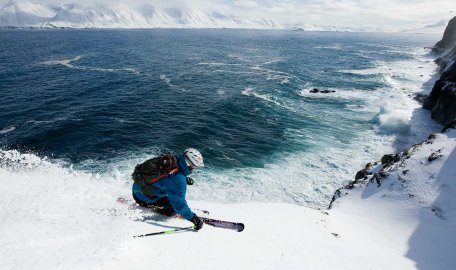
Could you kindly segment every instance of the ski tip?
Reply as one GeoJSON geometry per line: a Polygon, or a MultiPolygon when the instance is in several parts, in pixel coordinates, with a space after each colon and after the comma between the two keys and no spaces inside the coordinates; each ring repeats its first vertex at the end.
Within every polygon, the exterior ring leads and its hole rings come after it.
{"type": "Polygon", "coordinates": [[[237,230],[238,232],[242,232],[243,231],[245,227],[243,223],[240,223],[237,230]]]}

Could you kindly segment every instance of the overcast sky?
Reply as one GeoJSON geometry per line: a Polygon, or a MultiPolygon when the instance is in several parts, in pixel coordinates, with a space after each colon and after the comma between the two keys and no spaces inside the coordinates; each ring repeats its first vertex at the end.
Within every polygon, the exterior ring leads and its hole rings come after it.
{"type": "MultiPolygon", "coordinates": [[[[132,6],[148,3],[158,7],[173,7],[203,9],[222,12],[243,17],[250,17],[272,19],[283,24],[293,24],[297,23],[306,24],[329,25],[355,27],[360,26],[364,28],[369,27],[373,29],[394,30],[411,29],[436,23],[443,20],[447,21],[456,15],[456,0],[97,0],[93,1],[85,0],[31,0],[31,2],[60,4],[65,3],[78,3],[86,5],[91,5],[95,2],[101,3],[107,6],[120,5],[132,6]]],[[[10,0],[0,0],[2,6],[10,0]]]]}

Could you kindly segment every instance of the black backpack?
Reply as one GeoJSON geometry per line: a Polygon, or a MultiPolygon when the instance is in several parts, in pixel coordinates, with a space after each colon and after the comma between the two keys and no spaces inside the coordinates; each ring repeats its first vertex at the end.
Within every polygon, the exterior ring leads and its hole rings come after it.
{"type": "Polygon", "coordinates": [[[137,183],[142,187],[146,187],[150,185],[163,178],[173,174],[179,170],[178,162],[176,157],[171,154],[167,154],[147,160],[140,164],[136,165],[135,169],[132,175],[133,180],[137,183]]]}

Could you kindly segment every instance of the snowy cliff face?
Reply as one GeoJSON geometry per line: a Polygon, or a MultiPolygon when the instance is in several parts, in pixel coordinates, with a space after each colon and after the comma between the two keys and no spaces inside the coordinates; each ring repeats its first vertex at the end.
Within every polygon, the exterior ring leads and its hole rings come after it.
{"type": "Polygon", "coordinates": [[[354,181],[336,191],[329,206],[329,209],[338,198],[348,194],[352,190],[362,186],[375,186],[384,192],[393,191],[389,188],[396,185],[397,189],[394,191],[402,194],[406,200],[410,199],[421,204],[425,202],[422,206],[432,209],[433,205],[433,201],[437,195],[441,184],[439,181],[452,183],[450,185],[456,185],[455,178],[455,171],[451,166],[455,160],[456,132],[455,127],[449,127],[441,133],[436,134],[432,134],[424,141],[416,144],[409,148],[396,154],[386,154],[378,161],[368,163],[365,167],[356,174],[354,181]],[[448,164],[449,175],[443,176],[441,170],[443,164],[448,164]],[[436,176],[441,174],[443,177],[437,181],[436,176]],[[388,183],[386,187],[384,183],[388,183]]]}
{"type": "MultiPolygon", "coordinates": [[[[367,229],[363,226],[370,226],[370,231],[364,238],[361,232],[357,237],[369,242],[375,234],[380,236],[378,240],[373,241],[373,246],[365,245],[370,248],[378,246],[383,240],[391,245],[388,249],[396,250],[411,265],[403,264],[398,260],[393,263],[392,269],[454,269],[454,259],[456,252],[453,247],[456,240],[456,170],[456,129],[449,129],[442,133],[430,135],[428,139],[405,150],[395,155],[385,155],[381,161],[367,164],[366,168],[358,172],[355,181],[336,192],[330,213],[333,218],[338,218],[342,212],[350,216],[347,220],[355,230],[367,229]]],[[[349,232],[337,231],[343,238],[349,232]]],[[[338,224],[338,229],[347,226],[347,224],[338,224]]],[[[377,264],[373,269],[385,269],[377,264]]],[[[384,254],[382,248],[378,254],[384,254]]]]}
{"type": "Polygon", "coordinates": [[[170,8],[160,9],[150,4],[146,4],[136,7],[125,6],[109,7],[99,4],[94,4],[90,6],[85,6],[77,4],[67,4],[59,6],[48,4],[39,4],[27,1],[12,1],[0,9],[0,27],[27,28],[29,27],[34,28],[241,28],[264,29],[273,29],[282,28],[281,25],[271,20],[261,19],[249,19],[237,17],[229,14],[224,14],[215,11],[199,10],[187,10],[175,8],[170,8]]]}
{"type": "Polygon", "coordinates": [[[456,17],[453,17],[448,24],[441,41],[436,44],[433,49],[435,51],[444,55],[435,61],[440,67],[440,71],[441,75],[440,79],[436,81],[434,86],[429,96],[424,103],[424,108],[432,110],[432,118],[442,125],[447,125],[456,119],[456,17]]]}

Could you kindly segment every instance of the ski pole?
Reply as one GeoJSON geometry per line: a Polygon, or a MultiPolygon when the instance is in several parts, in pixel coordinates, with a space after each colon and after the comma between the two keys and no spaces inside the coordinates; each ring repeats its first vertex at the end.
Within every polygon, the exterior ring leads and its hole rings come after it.
{"type": "Polygon", "coordinates": [[[163,231],[159,232],[145,234],[141,235],[133,236],[134,237],[143,237],[156,235],[163,234],[169,234],[177,232],[191,229],[195,229],[195,226],[191,226],[189,227],[185,227],[179,228],[168,230],[163,231]]]}

